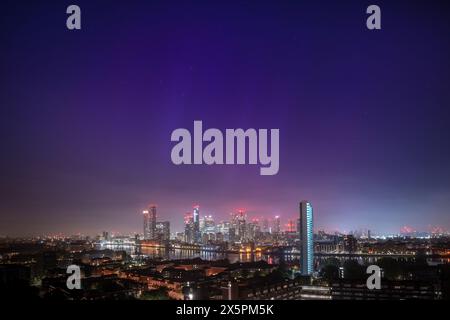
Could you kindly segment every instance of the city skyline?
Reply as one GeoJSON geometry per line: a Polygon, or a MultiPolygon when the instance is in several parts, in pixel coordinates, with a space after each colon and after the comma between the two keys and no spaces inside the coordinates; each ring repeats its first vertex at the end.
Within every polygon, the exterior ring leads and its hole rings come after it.
{"type": "Polygon", "coordinates": [[[77,4],[83,9],[83,29],[66,30],[66,5],[47,2],[35,4],[6,1],[1,22],[5,47],[1,52],[0,95],[0,118],[2,154],[0,161],[0,236],[36,235],[50,233],[93,234],[106,230],[128,233],[141,231],[141,212],[150,201],[156,201],[161,215],[176,229],[182,229],[183,214],[198,202],[205,213],[225,219],[228,213],[238,208],[246,208],[248,215],[296,217],[298,199],[307,199],[314,204],[316,229],[348,231],[367,227],[376,233],[394,234],[406,226],[423,231],[435,226],[450,230],[450,129],[450,84],[448,2],[439,1],[431,7],[426,1],[383,1],[383,30],[366,30],[366,5],[359,1],[258,3],[237,2],[190,4],[185,2],[141,1],[134,4],[79,0],[77,4]],[[260,176],[256,166],[240,165],[209,166],[205,165],[175,166],[171,160],[171,132],[177,128],[189,128],[198,119],[207,128],[279,128],[279,172],[272,176],[260,176]]]}
{"type": "MultiPolygon", "coordinates": [[[[171,237],[176,233],[185,232],[186,219],[188,214],[193,220],[195,211],[202,207],[198,204],[191,205],[190,210],[186,208],[184,213],[170,219],[162,213],[160,213],[160,207],[156,204],[152,202],[139,211],[134,218],[136,218],[137,228],[130,230],[122,230],[119,228],[110,228],[101,226],[94,231],[88,232],[81,230],[77,232],[48,232],[28,234],[0,234],[0,237],[9,237],[62,236],[67,236],[67,237],[79,235],[88,236],[97,236],[105,232],[112,235],[120,236],[138,234],[142,235],[144,239],[153,239],[153,234],[151,230],[156,230],[156,224],[169,222],[171,226],[171,237]]],[[[291,215],[282,215],[278,214],[268,215],[261,215],[256,212],[242,208],[235,208],[221,215],[210,213],[214,211],[205,211],[202,209],[198,215],[198,221],[207,218],[211,219],[217,224],[229,222],[233,219],[233,215],[241,213],[246,215],[247,222],[255,223],[263,229],[268,222],[268,230],[272,234],[277,220],[280,232],[289,232],[292,227],[295,231],[299,231],[297,226],[298,212],[291,215]]],[[[331,235],[336,234],[346,235],[347,234],[358,234],[364,236],[371,233],[374,236],[382,237],[421,234],[448,234],[450,230],[437,225],[430,225],[423,229],[417,228],[410,225],[401,225],[398,229],[391,232],[385,232],[377,230],[369,225],[359,226],[349,229],[332,229],[321,226],[316,226],[314,221],[313,233],[325,232],[331,235]]],[[[165,211],[171,211],[167,207],[165,211]]],[[[316,220],[316,214],[313,219],[316,220]]]]}

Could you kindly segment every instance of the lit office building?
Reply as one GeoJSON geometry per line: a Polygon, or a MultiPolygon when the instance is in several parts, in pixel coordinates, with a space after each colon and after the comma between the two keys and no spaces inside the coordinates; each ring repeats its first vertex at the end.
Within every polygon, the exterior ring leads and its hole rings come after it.
{"type": "Polygon", "coordinates": [[[194,243],[199,243],[201,238],[200,227],[200,222],[199,207],[197,204],[193,209],[193,239],[194,243]]]}
{"type": "Polygon", "coordinates": [[[161,241],[166,241],[170,240],[170,222],[168,221],[165,221],[161,222],[157,222],[156,225],[156,229],[157,239],[161,241]]]}
{"type": "Polygon", "coordinates": [[[142,215],[143,213],[143,227],[144,239],[149,239],[150,235],[150,218],[149,211],[147,210],[143,210],[142,215]]]}
{"type": "Polygon", "coordinates": [[[255,219],[254,218],[251,222],[247,223],[246,228],[246,237],[248,241],[254,241],[259,230],[258,221],[255,219]]]}
{"type": "Polygon", "coordinates": [[[238,212],[237,213],[233,215],[233,223],[235,231],[236,240],[244,241],[246,238],[246,215],[244,210],[238,210],[238,212]]]}
{"type": "Polygon", "coordinates": [[[281,225],[280,216],[275,216],[273,223],[273,233],[278,234],[281,232],[281,225]]]}
{"type": "Polygon", "coordinates": [[[185,238],[185,242],[188,243],[192,244],[194,241],[194,225],[193,214],[189,212],[184,215],[185,232],[184,233],[185,238]]]}
{"type": "Polygon", "coordinates": [[[200,229],[201,233],[215,233],[216,231],[216,226],[213,218],[211,215],[207,215],[200,219],[200,229]]]}
{"type": "Polygon", "coordinates": [[[143,211],[144,223],[144,239],[148,240],[152,240],[156,238],[156,207],[155,205],[151,205],[149,209],[143,211]]]}

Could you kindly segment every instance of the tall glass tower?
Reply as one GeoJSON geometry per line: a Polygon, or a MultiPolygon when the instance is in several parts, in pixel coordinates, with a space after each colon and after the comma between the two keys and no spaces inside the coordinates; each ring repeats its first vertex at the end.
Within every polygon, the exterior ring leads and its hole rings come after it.
{"type": "Polygon", "coordinates": [[[194,243],[199,243],[200,241],[201,234],[200,233],[200,222],[199,211],[199,207],[197,204],[193,209],[193,214],[194,232],[194,243]]]}
{"type": "Polygon", "coordinates": [[[143,223],[144,239],[146,240],[150,239],[150,215],[148,210],[145,210],[141,213],[143,213],[143,217],[144,219],[143,223]]]}
{"type": "Polygon", "coordinates": [[[313,209],[311,204],[308,201],[304,200],[300,202],[300,221],[299,228],[300,250],[301,254],[300,259],[301,271],[302,275],[311,275],[313,271],[314,252],[313,233],[313,209]]]}
{"type": "Polygon", "coordinates": [[[144,223],[144,239],[148,240],[152,240],[156,239],[156,206],[154,205],[150,205],[149,209],[143,211],[144,223]]]}

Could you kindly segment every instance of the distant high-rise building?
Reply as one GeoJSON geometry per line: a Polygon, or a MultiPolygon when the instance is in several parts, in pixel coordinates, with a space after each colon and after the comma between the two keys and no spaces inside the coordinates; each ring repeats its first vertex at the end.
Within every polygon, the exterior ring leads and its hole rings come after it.
{"type": "Polygon", "coordinates": [[[301,267],[301,271],[302,275],[311,275],[313,271],[314,252],[313,233],[313,210],[312,206],[309,202],[304,200],[300,202],[300,233],[299,231],[300,244],[301,258],[300,256],[301,267]]]}
{"type": "Polygon", "coordinates": [[[281,230],[281,225],[280,216],[276,215],[278,216],[275,216],[273,223],[273,233],[278,234],[280,234],[281,230]]]}
{"type": "Polygon", "coordinates": [[[199,227],[201,235],[204,231],[205,227],[205,221],[206,217],[200,217],[199,227]]]}
{"type": "Polygon", "coordinates": [[[165,221],[161,222],[157,222],[156,225],[156,232],[158,240],[165,241],[171,240],[170,239],[170,222],[168,221],[165,221]]]}
{"type": "Polygon", "coordinates": [[[262,232],[264,232],[268,233],[270,231],[269,226],[269,222],[267,218],[264,218],[262,224],[262,232]]]}
{"type": "Polygon", "coordinates": [[[235,222],[236,226],[235,231],[237,236],[239,240],[244,241],[246,241],[248,237],[247,236],[246,214],[244,210],[238,210],[238,211],[234,218],[235,218],[235,222]]]}
{"type": "Polygon", "coordinates": [[[236,241],[236,238],[238,231],[237,232],[238,226],[238,214],[236,213],[230,213],[231,217],[230,221],[230,225],[229,227],[233,229],[234,235],[234,241],[236,241]]]}
{"type": "Polygon", "coordinates": [[[256,224],[252,221],[247,223],[246,222],[245,235],[245,240],[248,241],[254,241],[255,237],[256,224]]]}
{"type": "Polygon", "coordinates": [[[216,229],[215,221],[211,215],[207,215],[209,216],[205,216],[203,220],[203,227],[202,232],[209,233],[215,233],[216,229]]]}
{"type": "Polygon", "coordinates": [[[184,231],[185,241],[186,243],[190,243],[190,244],[194,243],[194,223],[193,214],[190,212],[189,212],[184,215],[185,233],[184,231]]]}
{"type": "Polygon", "coordinates": [[[146,240],[150,239],[150,215],[148,210],[143,210],[142,215],[143,213],[143,225],[144,239],[146,240]]]}
{"type": "Polygon", "coordinates": [[[230,223],[227,221],[221,221],[221,222],[217,224],[216,228],[217,232],[219,232],[223,234],[224,235],[228,235],[230,226],[230,223]]]}
{"type": "Polygon", "coordinates": [[[150,219],[151,235],[151,239],[156,239],[156,207],[155,205],[151,205],[150,208],[150,219]]]}
{"type": "Polygon", "coordinates": [[[144,223],[144,239],[148,240],[152,240],[156,239],[156,206],[154,205],[150,205],[149,209],[143,211],[144,223]]]}
{"type": "Polygon", "coordinates": [[[228,238],[230,243],[234,243],[237,239],[236,238],[236,229],[233,227],[229,227],[228,232],[228,238]]]}
{"type": "Polygon", "coordinates": [[[194,232],[193,230],[194,243],[199,243],[201,238],[200,227],[200,222],[199,207],[197,204],[193,209],[193,216],[194,232]]]}
{"type": "Polygon", "coordinates": [[[185,240],[185,233],[183,232],[176,232],[175,237],[176,240],[182,242],[186,241],[185,240]]]}
{"type": "Polygon", "coordinates": [[[105,231],[104,230],[102,234],[103,240],[108,241],[110,240],[109,232],[105,231]]]}

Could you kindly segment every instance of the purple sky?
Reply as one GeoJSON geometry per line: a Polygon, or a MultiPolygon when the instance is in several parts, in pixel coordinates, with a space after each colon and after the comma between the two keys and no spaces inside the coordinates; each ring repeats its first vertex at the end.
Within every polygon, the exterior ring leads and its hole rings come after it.
{"type": "Polygon", "coordinates": [[[397,232],[405,224],[421,230],[437,225],[450,229],[450,78],[449,3],[444,1],[375,1],[382,9],[382,30],[373,32],[365,28],[365,9],[374,1],[196,1],[192,3],[169,1],[77,1],[82,11],[82,31],[68,31],[65,27],[67,1],[6,1],[1,10],[0,93],[1,154],[0,163],[0,235],[55,233],[93,233],[105,230],[123,232],[142,232],[141,210],[149,203],[157,203],[159,218],[170,220],[174,229],[181,230],[183,215],[195,202],[201,205],[201,214],[213,214],[219,221],[238,208],[245,208],[250,216],[281,216],[284,223],[298,215],[298,202],[305,198],[313,203],[316,228],[346,231],[367,227],[377,232],[397,232]],[[170,157],[170,134],[174,129],[184,127],[192,130],[194,120],[202,120],[205,128],[280,128],[280,170],[277,176],[259,176],[259,166],[173,166],[170,157]]]}

